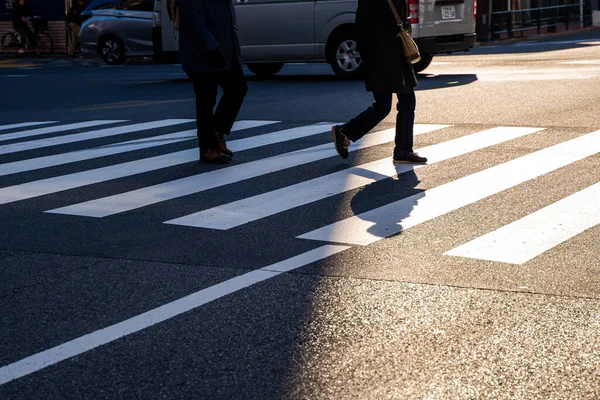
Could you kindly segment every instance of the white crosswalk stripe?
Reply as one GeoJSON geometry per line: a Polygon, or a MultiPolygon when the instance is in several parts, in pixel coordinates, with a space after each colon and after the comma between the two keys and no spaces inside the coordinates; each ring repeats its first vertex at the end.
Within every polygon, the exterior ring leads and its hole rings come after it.
{"type": "Polygon", "coordinates": [[[91,121],[48,127],[16,132],[0,135],[0,141],[6,141],[42,135],[59,132],[74,130],[118,123],[127,122],[123,120],[95,120],[91,121]]]}
{"type": "MultiPolygon", "coordinates": [[[[198,161],[195,128],[167,133],[167,128],[195,121],[188,119],[170,119],[125,125],[120,121],[91,121],[51,126],[14,132],[19,129],[39,125],[60,124],[55,121],[31,122],[0,126],[9,133],[0,135],[0,139],[18,141],[0,147],[0,155],[24,152],[34,149],[84,142],[84,150],[64,151],[61,146],[51,155],[21,159],[0,164],[0,177],[12,175],[21,183],[0,187],[0,205],[85,187],[198,161]],[[87,169],[81,162],[125,153],[130,161],[115,163],[99,168],[87,169]],[[146,155],[148,149],[189,140],[189,149],[160,155],[146,155]],[[70,163],[76,172],[40,179],[26,173],[64,165],[63,171],[68,170],[70,163]],[[69,134],[64,132],[103,124],[116,124],[120,126],[69,134]],[[143,138],[116,141],[111,137],[143,131],[143,138]],[[56,136],[27,140],[32,136],[56,134],[56,136]]],[[[492,196],[593,155],[600,153],[600,130],[552,146],[384,205],[299,235],[297,239],[365,246],[492,196]]],[[[428,165],[392,164],[390,156],[304,180],[294,184],[280,186],[260,194],[221,202],[208,208],[188,209],[178,217],[162,222],[166,224],[207,229],[227,230],[270,217],[278,219],[278,214],[406,173],[470,153],[476,152],[542,131],[542,127],[496,127],[480,131],[471,130],[454,139],[437,143],[417,150],[429,158],[428,165]]],[[[331,121],[283,129],[277,127],[280,121],[237,121],[232,131],[260,128],[260,133],[228,141],[228,147],[237,152],[325,135],[329,138],[326,144],[305,146],[300,150],[284,151],[275,156],[254,160],[152,185],[140,184],[134,191],[123,185],[116,194],[74,204],[63,204],[45,212],[50,214],[102,218],[162,203],[168,209],[169,201],[280,171],[298,171],[298,167],[319,171],[320,162],[338,155],[331,142],[331,121]]],[[[469,258],[517,264],[525,263],[600,223],[600,182],[519,219],[456,247],[440,256],[469,258]]],[[[393,143],[394,129],[388,129],[369,134],[348,149],[352,152],[393,143]]],[[[442,137],[452,125],[416,124],[415,135],[439,131],[442,137]]]]}
{"type": "Polygon", "coordinates": [[[187,119],[169,119],[145,123],[136,124],[123,127],[117,127],[62,136],[29,141],[0,146],[0,154],[9,154],[24,151],[83,141],[130,133],[171,126],[194,121],[187,119]]]}
{"type": "Polygon", "coordinates": [[[22,128],[34,126],[45,125],[49,124],[56,123],[56,121],[41,121],[37,122],[32,122],[18,123],[0,126],[0,131],[7,130],[22,128]]]}
{"type": "Polygon", "coordinates": [[[578,192],[521,219],[445,253],[447,255],[480,259],[515,264],[522,264],[588,229],[600,224],[600,182],[578,192]]]}

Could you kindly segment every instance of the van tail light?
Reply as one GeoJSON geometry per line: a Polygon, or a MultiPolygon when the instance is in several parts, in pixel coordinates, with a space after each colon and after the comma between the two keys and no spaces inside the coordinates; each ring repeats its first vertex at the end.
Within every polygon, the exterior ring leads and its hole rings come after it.
{"type": "Polygon", "coordinates": [[[477,0],[474,0],[474,15],[473,13],[474,20],[476,20],[477,12],[477,0]]]}
{"type": "Polygon", "coordinates": [[[419,0],[408,0],[409,10],[409,15],[412,24],[418,24],[419,22],[419,0]]]}

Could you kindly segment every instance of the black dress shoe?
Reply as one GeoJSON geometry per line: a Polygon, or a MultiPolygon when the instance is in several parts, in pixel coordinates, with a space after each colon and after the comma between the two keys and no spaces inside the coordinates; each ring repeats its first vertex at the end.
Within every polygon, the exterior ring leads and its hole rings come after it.
{"type": "Polygon", "coordinates": [[[205,149],[200,149],[200,163],[217,164],[224,164],[229,163],[233,160],[229,155],[222,153],[217,149],[209,148],[205,149]]]}
{"type": "Polygon", "coordinates": [[[218,150],[222,153],[227,155],[231,157],[233,157],[233,152],[228,148],[227,147],[226,142],[224,136],[224,134],[220,133],[216,132],[218,133],[215,133],[215,137],[217,145],[217,150],[218,150]]]}
{"type": "Polygon", "coordinates": [[[350,139],[344,135],[341,131],[341,126],[337,125],[332,127],[332,131],[334,143],[336,150],[340,157],[344,159],[348,159],[348,148],[350,144],[350,139]]]}
{"type": "Polygon", "coordinates": [[[422,164],[427,162],[427,158],[419,156],[417,153],[413,152],[400,152],[395,154],[394,153],[393,162],[396,163],[418,163],[422,164]]]}

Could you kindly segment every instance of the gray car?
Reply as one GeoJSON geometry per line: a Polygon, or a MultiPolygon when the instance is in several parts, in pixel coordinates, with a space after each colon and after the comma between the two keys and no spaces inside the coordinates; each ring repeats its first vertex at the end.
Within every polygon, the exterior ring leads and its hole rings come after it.
{"type": "Polygon", "coordinates": [[[86,9],[83,14],[89,18],[83,23],[80,33],[80,41],[82,50],[92,53],[97,53],[108,65],[119,65],[124,63],[129,56],[153,56],[152,33],[152,24],[154,0],[94,0],[86,9]]]}

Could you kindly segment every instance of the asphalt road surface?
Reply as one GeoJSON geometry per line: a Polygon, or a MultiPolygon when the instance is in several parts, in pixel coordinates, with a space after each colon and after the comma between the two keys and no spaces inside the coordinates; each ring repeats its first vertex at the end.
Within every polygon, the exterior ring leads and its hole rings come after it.
{"type": "Polygon", "coordinates": [[[416,151],[430,159],[426,166],[392,165],[394,113],[370,134],[351,146],[347,161],[336,156],[330,133],[332,123],[345,122],[370,105],[372,99],[361,81],[336,79],[327,65],[289,65],[272,79],[259,79],[248,73],[249,93],[228,143],[236,154],[229,166],[198,165],[195,135],[193,91],[180,66],[132,62],[121,67],[104,67],[95,60],[0,60],[0,339],[0,399],[48,398],[457,399],[598,399],[600,393],[600,35],[598,31],[535,41],[480,47],[464,54],[438,57],[419,79],[415,140],[416,151]]]}

